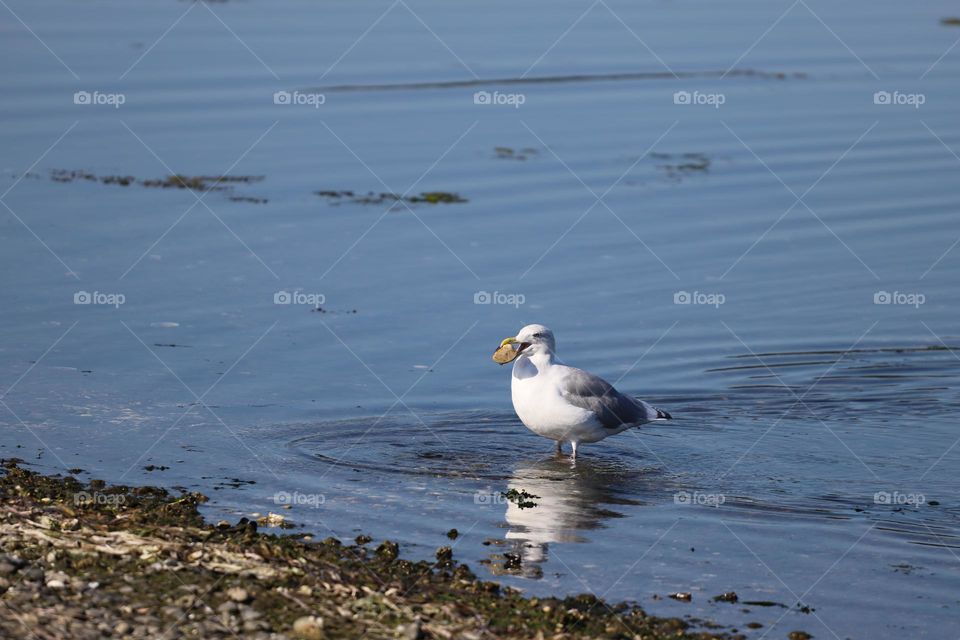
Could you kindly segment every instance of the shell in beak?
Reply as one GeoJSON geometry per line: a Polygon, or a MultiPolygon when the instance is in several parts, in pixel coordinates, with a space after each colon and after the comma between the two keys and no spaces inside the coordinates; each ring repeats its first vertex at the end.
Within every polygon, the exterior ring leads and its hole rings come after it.
{"type": "Polygon", "coordinates": [[[523,350],[530,346],[530,343],[518,342],[514,336],[503,340],[498,348],[493,354],[492,359],[497,363],[502,365],[513,361],[521,354],[523,350]]]}

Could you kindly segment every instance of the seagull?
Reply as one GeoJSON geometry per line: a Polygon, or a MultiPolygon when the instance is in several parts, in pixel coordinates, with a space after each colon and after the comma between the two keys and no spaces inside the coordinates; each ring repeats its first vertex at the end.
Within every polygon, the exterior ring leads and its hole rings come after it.
{"type": "Polygon", "coordinates": [[[559,454],[562,442],[569,442],[575,460],[579,444],[597,442],[632,427],[655,421],[670,420],[670,414],[641,400],[622,394],[604,380],[585,371],[562,364],[557,358],[555,337],[551,329],[539,324],[524,326],[516,336],[504,339],[494,355],[494,360],[501,364],[513,361],[511,390],[514,409],[523,424],[536,434],[556,441],[559,454]]]}

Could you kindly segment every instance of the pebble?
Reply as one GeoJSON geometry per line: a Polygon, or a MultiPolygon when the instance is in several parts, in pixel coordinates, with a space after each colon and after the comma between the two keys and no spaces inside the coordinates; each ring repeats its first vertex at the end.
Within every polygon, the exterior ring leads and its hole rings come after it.
{"type": "Polygon", "coordinates": [[[23,572],[24,577],[28,580],[35,581],[40,581],[44,579],[44,570],[38,567],[34,566],[26,569],[23,572]]]}
{"type": "Polygon", "coordinates": [[[239,587],[230,587],[226,592],[227,597],[231,600],[235,602],[246,602],[250,598],[249,594],[246,589],[239,587]]]}
{"type": "Polygon", "coordinates": [[[292,634],[296,637],[302,640],[321,640],[324,638],[323,627],[323,618],[316,616],[304,616],[297,619],[294,623],[292,629],[292,634]]]}

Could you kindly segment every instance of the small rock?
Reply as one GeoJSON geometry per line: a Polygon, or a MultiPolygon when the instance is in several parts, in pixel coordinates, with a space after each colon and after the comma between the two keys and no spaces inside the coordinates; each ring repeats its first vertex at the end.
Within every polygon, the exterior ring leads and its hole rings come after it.
{"type": "Polygon", "coordinates": [[[788,634],[788,640],[810,640],[813,636],[806,632],[802,631],[793,631],[788,634]]]}
{"type": "Polygon", "coordinates": [[[120,636],[125,636],[131,631],[131,627],[128,623],[124,621],[120,621],[114,626],[113,630],[115,635],[120,636]]]}
{"type": "Polygon", "coordinates": [[[452,548],[448,546],[444,546],[437,549],[435,555],[439,563],[449,563],[452,559],[452,548]]]}
{"type": "Polygon", "coordinates": [[[23,574],[25,579],[33,581],[42,581],[44,578],[44,572],[42,568],[34,566],[24,569],[23,574]]]}
{"type": "Polygon", "coordinates": [[[519,570],[522,566],[522,556],[518,554],[507,552],[503,553],[504,561],[504,568],[508,570],[519,570]]]}
{"type": "Polygon", "coordinates": [[[56,578],[52,578],[46,582],[46,587],[53,589],[61,589],[65,588],[66,584],[64,581],[56,578]]]}
{"type": "Polygon", "coordinates": [[[323,629],[323,618],[316,616],[304,616],[299,618],[293,623],[292,632],[293,636],[305,640],[323,640],[324,636],[323,629]]]}
{"type": "Polygon", "coordinates": [[[689,602],[692,600],[692,596],[690,592],[676,592],[678,593],[669,594],[669,597],[676,600],[685,602],[689,602]]]}
{"type": "Polygon", "coordinates": [[[736,603],[738,600],[738,596],[736,592],[730,591],[732,592],[726,592],[714,597],[713,599],[714,601],[723,602],[736,603]]]}
{"type": "Polygon", "coordinates": [[[267,516],[264,516],[257,519],[257,523],[262,526],[269,527],[281,527],[285,528],[288,524],[286,520],[282,515],[270,512],[267,516]]]}
{"type": "Polygon", "coordinates": [[[455,539],[459,536],[459,532],[456,528],[452,528],[447,532],[446,536],[450,539],[455,539]]]}
{"type": "Polygon", "coordinates": [[[227,597],[231,600],[238,603],[242,602],[246,602],[250,597],[248,591],[240,587],[230,587],[226,592],[227,597]]]}
{"type": "Polygon", "coordinates": [[[399,546],[397,543],[389,541],[384,541],[376,550],[376,555],[387,560],[395,560],[399,554],[399,546]]]}

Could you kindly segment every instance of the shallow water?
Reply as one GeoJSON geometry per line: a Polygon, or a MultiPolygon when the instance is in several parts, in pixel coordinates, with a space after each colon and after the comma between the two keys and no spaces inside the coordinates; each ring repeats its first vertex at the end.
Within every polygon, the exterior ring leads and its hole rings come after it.
{"type": "Polygon", "coordinates": [[[80,466],[84,477],[188,487],[210,494],[210,518],[279,511],[318,536],[367,534],[400,541],[409,557],[429,557],[444,543],[479,573],[533,593],[583,592],[638,602],[654,613],[707,617],[759,638],[803,628],[818,637],[935,637],[958,616],[957,422],[959,365],[956,291],[960,130],[956,117],[960,30],[938,23],[955,9],[948,3],[585,3],[446,5],[436,2],[312,5],[262,2],[188,3],[169,1],[132,9],[123,3],[11,2],[0,14],[0,65],[5,83],[0,136],[2,272],[0,450],[50,472],[80,466]],[[509,371],[490,362],[492,347],[529,321],[554,328],[561,357],[667,409],[676,419],[586,447],[575,465],[520,425],[509,406],[509,371]],[[171,174],[263,176],[264,180],[198,196],[187,190],[50,179],[56,169],[154,180],[171,174]],[[466,203],[360,203],[313,194],[323,191],[458,193],[466,203]],[[275,91],[323,93],[322,106],[274,104],[275,91]],[[73,104],[76,91],[123,94],[122,106],[73,104]],[[307,304],[273,304],[280,291],[324,296],[320,313],[307,304]],[[78,291],[124,295],[123,305],[73,304],[78,291]],[[476,90],[523,96],[520,106],[473,103],[476,90]],[[920,106],[873,103],[876,91],[924,96],[920,106]],[[525,510],[501,497],[510,488],[537,496],[525,510]],[[674,104],[674,92],[686,92],[723,105],[674,104]],[[741,604],[713,603],[710,597],[733,589],[741,604]],[[690,604],[664,597],[679,590],[693,592],[690,604]],[[501,293],[492,304],[474,304],[480,292],[501,293]]]}

